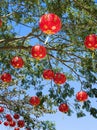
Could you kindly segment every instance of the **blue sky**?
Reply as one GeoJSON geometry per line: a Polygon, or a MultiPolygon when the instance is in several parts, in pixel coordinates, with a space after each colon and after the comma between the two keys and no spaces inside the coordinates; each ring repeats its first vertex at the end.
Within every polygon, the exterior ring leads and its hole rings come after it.
{"type": "Polygon", "coordinates": [[[53,122],[54,120],[56,124],[56,130],[83,130],[81,129],[85,130],[84,129],[88,130],[92,130],[92,128],[96,129],[97,125],[97,119],[94,119],[92,116],[88,115],[85,117],[81,118],[77,118],[75,114],[73,114],[73,115],[69,117],[64,114],[60,112],[59,112],[54,116],[55,115],[50,115],[50,116],[53,122]]]}
{"type": "MultiPolygon", "coordinates": [[[[97,119],[93,118],[92,116],[87,113],[86,114],[87,116],[81,118],[77,118],[76,115],[76,113],[75,113],[71,116],[67,116],[67,115],[58,111],[56,114],[46,115],[45,114],[42,118],[42,120],[50,120],[54,122],[55,122],[56,126],[56,130],[85,130],[83,129],[89,130],[96,129],[97,127],[97,119]]],[[[20,25],[18,28],[18,32],[22,34],[23,35],[24,35],[26,31],[27,35],[30,31],[29,29],[25,28],[25,31],[21,30],[21,29],[20,25]]],[[[3,125],[0,125],[0,130],[13,130],[13,129],[8,127],[4,127],[3,125]]],[[[95,103],[96,108],[97,108],[97,104],[95,103]]],[[[97,3],[97,0],[95,0],[96,1],[97,3]]],[[[22,128],[21,130],[23,130],[22,128]]]]}

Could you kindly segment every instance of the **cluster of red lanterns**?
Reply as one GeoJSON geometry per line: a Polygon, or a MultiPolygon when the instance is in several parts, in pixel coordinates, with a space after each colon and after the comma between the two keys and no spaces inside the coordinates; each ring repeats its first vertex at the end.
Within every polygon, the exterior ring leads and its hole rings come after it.
{"type": "Polygon", "coordinates": [[[3,123],[5,126],[9,126],[14,128],[14,130],[20,130],[21,127],[22,129],[25,125],[25,124],[24,120],[19,120],[14,118],[13,120],[11,116],[12,115],[7,114],[9,115],[6,115],[6,119],[8,119],[3,123]]]}
{"type": "MultiPolygon", "coordinates": [[[[76,95],[76,100],[80,102],[84,102],[88,99],[88,95],[87,92],[80,90],[82,91],[79,91],[76,95]]],[[[40,99],[40,98],[36,96],[32,96],[29,101],[30,105],[35,106],[35,107],[39,105],[41,100],[40,99]]],[[[67,113],[69,111],[69,107],[67,103],[63,103],[59,105],[59,111],[65,113],[67,113]]]]}
{"type": "MultiPolygon", "coordinates": [[[[61,21],[59,17],[55,14],[51,13],[47,14],[45,14],[41,16],[39,23],[40,30],[44,33],[49,34],[54,34],[58,32],[59,30],[60,32],[61,26],[61,21]]],[[[39,60],[45,58],[45,57],[47,53],[47,51],[45,47],[41,45],[36,45],[32,47],[31,52],[32,57],[39,60]]]]}
{"type": "MultiPolygon", "coordinates": [[[[61,20],[60,19],[56,14],[52,13],[47,13],[49,14],[45,14],[41,16],[39,23],[40,30],[44,33],[49,34],[54,34],[58,32],[59,30],[60,32],[61,27],[62,23],[61,25],[61,20]]],[[[84,41],[84,43],[87,48],[92,50],[97,49],[97,35],[95,34],[91,34],[87,36],[86,37],[84,41]]]]}
{"type": "MultiPolygon", "coordinates": [[[[84,102],[88,99],[88,95],[87,92],[80,90],[82,91],[79,91],[76,95],[76,100],[80,102],[84,102]]],[[[59,105],[59,110],[60,112],[67,113],[69,111],[69,107],[67,103],[63,103],[59,105]]]]}
{"type": "MultiPolygon", "coordinates": [[[[44,46],[40,45],[36,45],[32,47],[31,51],[32,57],[39,60],[45,57],[47,53],[46,48],[44,46]]],[[[24,66],[24,62],[22,58],[18,56],[16,56],[11,59],[10,63],[14,68],[19,69],[23,67],[24,66]]],[[[12,77],[11,74],[10,74],[6,72],[4,73],[0,76],[0,79],[4,82],[8,83],[12,81],[12,77]]]]}
{"type": "MultiPolygon", "coordinates": [[[[58,32],[59,30],[60,32],[61,26],[61,21],[59,17],[55,14],[51,13],[47,14],[45,14],[41,16],[39,23],[40,30],[44,33],[49,34],[54,34],[58,32]]],[[[45,47],[41,45],[36,45],[32,47],[31,52],[32,57],[39,60],[40,59],[46,58],[45,57],[47,53],[47,52],[45,47]]]]}
{"type": "MultiPolygon", "coordinates": [[[[18,69],[23,67],[24,66],[24,62],[22,58],[17,56],[16,56],[12,58],[10,64],[11,62],[11,64],[14,68],[18,68],[18,69]]],[[[12,81],[12,77],[11,74],[10,74],[6,72],[2,74],[0,78],[2,81],[8,83],[12,81]]]]}
{"type": "Polygon", "coordinates": [[[66,81],[66,76],[62,73],[54,73],[53,70],[47,69],[48,70],[44,70],[43,73],[43,78],[47,80],[54,80],[52,81],[56,82],[54,83],[59,85],[65,83],[66,81]]]}
{"type": "MultiPolygon", "coordinates": [[[[61,21],[59,17],[55,14],[51,13],[47,14],[45,14],[40,18],[39,25],[40,28],[43,33],[50,34],[50,35],[53,34],[58,33],[56,32],[60,31],[61,27],[61,21]]],[[[57,73],[53,74],[55,73],[51,70],[49,69],[43,71],[43,78],[47,80],[52,80],[57,84],[62,84],[66,82],[66,76],[62,73],[57,73]]],[[[35,45],[37,46],[33,46],[32,49],[31,53],[33,57],[37,59],[41,59],[45,57],[46,55],[46,49],[45,47],[40,45],[35,45]]],[[[85,39],[84,43],[87,48],[92,49],[92,50],[97,48],[97,36],[94,34],[87,36],[85,39]]],[[[88,99],[88,95],[85,91],[81,91],[77,93],[76,96],[77,101],[83,102],[87,100],[88,99]]],[[[69,111],[69,106],[65,103],[61,103],[59,107],[59,111],[64,112],[65,112],[65,113],[69,111]]],[[[40,99],[37,97],[32,97],[30,100],[30,104],[36,106],[40,104],[40,99]]]]}
{"type": "MultiPolygon", "coordinates": [[[[0,121],[0,124],[2,124],[3,122],[4,126],[9,126],[13,128],[15,129],[13,130],[20,130],[21,127],[22,129],[25,125],[25,124],[24,120],[22,120],[20,119],[20,115],[16,113],[12,116],[11,114],[6,114],[5,117],[6,120],[4,122],[0,121]]],[[[0,113],[3,113],[4,112],[4,107],[2,106],[0,106],[0,113]]],[[[4,115],[5,114],[3,114],[3,115],[4,115]]]]}
{"type": "MultiPolygon", "coordinates": [[[[41,17],[39,22],[39,26],[42,32],[46,34],[55,34],[60,31],[61,27],[61,21],[59,17],[55,14],[51,13],[47,14],[45,14],[41,17]]],[[[56,83],[55,84],[61,85],[59,84],[64,84],[66,81],[66,76],[62,73],[54,73],[53,70],[49,69],[43,71],[43,78],[47,80],[52,80],[56,83]]],[[[25,124],[24,120],[20,120],[19,118],[21,117],[17,114],[14,114],[13,118],[10,114],[6,114],[5,119],[6,117],[6,121],[4,123],[5,126],[15,127],[14,129],[15,130],[20,130],[20,128],[23,128],[25,124]],[[18,126],[16,127],[14,126],[18,126]]],[[[32,57],[38,60],[45,58],[47,53],[46,47],[38,44],[31,48],[31,53],[32,57]]],[[[84,43],[87,48],[92,50],[97,49],[97,35],[93,34],[86,36],[84,43]]],[[[19,69],[23,67],[24,66],[24,62],[22,58],[18,56],[16,56],[12,58],[10,64],[15,68],[19,69]]],[[[78,101],[83,102],[87,100],[88,98],[88,94],[84,91],[79,91],[76,95],[77,102],[78,101]]],[[[35,96],[32,96],[29,101],[30,105],[34,106],[38,106],[39,105],[41,101],[39,97],[35,96]]],[[[8,73],[3,73],[0,78],[3,82],[7,82],[8,83],[12,81],[12,78],[10,74],[8,73]]],[[[69,111],[69,107],[67,103],[63,103],[59,105],[59,111],[64,112],[62,113],[67,113],[69,111]]],[[[4,109],[1,105],[0,108],[0,113],[4,112],[4,109]]],[[[2,20],[0,20],[0,28],[2,25],[2,20]]],[[[2,123],[0,120],[0,124],[2,123]]]]}

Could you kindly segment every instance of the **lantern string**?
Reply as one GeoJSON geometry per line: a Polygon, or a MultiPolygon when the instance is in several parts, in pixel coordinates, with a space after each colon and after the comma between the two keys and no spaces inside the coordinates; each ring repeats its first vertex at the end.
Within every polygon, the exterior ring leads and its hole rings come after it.
{"type": "Polygon", "coordinates": [[[50,35],[49,34],[46,38],[45,42],[43,43],[46,44],[48,40],[50,35]]]}
{"type": "Polygon", "coordinates": [[[81,83],[81,92],[83,89],[83,87],[81,83]]]}
{"type": "Polygon", "coordinates": [[[94,59],[95,53],[96,52],[92,52],[92,59],[94,59]]]}
{"type": "Polygon", "coordinates": [[[81,109],[82,111],[83,106],[83,102],[81,102],[80,110],[81,109]]]}

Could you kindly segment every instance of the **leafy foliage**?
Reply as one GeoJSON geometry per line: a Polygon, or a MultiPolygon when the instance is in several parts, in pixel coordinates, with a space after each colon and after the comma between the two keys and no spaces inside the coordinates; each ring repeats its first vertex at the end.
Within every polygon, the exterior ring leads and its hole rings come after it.
{"type": "Polygon", "coordinates": [[[0,30],[0,74],[7,72],[12,75],[12,82],[8,83],[5,83],[0,80],[0,104],[4,106],[7,110],[13,113],[15,112],[20,114],[24,118],[27,127],[32,127],[30,128],[37,129],[50,130],[55,129],[54,124],[48,121],[43,121],[39,118],[45,114],[49,114],[56,113],[60,104],[66,101],[70,107],[70,111],[66,114],[70,116],[76,111],[77,117],[81,117],[85,116],[85,111],[89,112],[93,117],[97,118],[97,109],[92,106],[92,98],[97,98],[97,90],[95,87],[97,83],[97,50],[90,50],[85,47],[84,42],[85,37],[90,34],[97,34],[97,14],[96,16],[97,8],[97,3],[93,0],[64,0],[35,0],[31,1],[27,0],[0,0],[0,19],[2,20],[3,24],[0,30]],[[39,26],[39,21],[41,16],[46,13],[54,13],[58,15],[61,19],[62,23],[62,27],[60,31],[56,34],[50,35],[46,45],[44,45],[47,35],[40,31],[39,26]],[[51,69],[55,72],[61,72],[65,74],[67,78],[66,84],[60,86],[56,85],[53,81],[48,81],[44,80],[42,74],[43,70],[47,69],[51,69]],[[31,56],[31,47],[38,43],[45,46],[47,50],[47,56],[42,60],[38,61],[31,56]],[[83,104],[82,109],[80,103],[76,100],[75,95],[77,93],[76,86],[72,87],[71,81],[78,82],[78,86],[77,86],[79,90],[84,90],[88,93],[89,97],[88,101],[83,104]],[[19,69],[13,68],[10,63],[11,59],[15,56],[21,56],[23,59],[25,64],[23,68],[19,69]],[[37,95],[41,100],[40,106],[35,107],[31,106],[29,103],[30,96],[37,95]]]}

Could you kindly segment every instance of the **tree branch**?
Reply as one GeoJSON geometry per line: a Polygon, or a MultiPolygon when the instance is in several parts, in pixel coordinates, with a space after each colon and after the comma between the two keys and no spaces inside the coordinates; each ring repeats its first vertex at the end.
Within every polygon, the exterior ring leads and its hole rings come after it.
{"type": "Polygon", "coordinates": [[[5,50],[12,50],[23,49],[29,51],[30,50],[32,46],[24,47],[26,46],[19,46],[11,47],[13,46],[10,46],[6,47],[0,47],[0,51],[5,50]]]}

